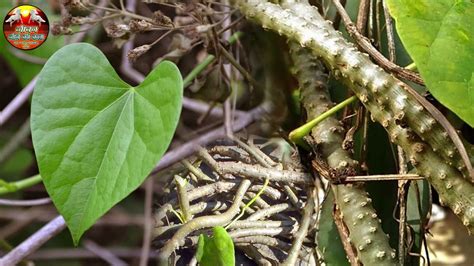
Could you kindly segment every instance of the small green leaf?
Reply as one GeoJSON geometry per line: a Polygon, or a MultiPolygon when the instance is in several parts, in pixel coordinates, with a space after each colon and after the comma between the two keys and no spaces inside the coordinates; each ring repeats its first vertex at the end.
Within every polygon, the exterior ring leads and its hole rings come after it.
{"type": "Polygon", "coordinates": [[[196,252],[196,257],[198,261],[201,266],[231,266],[235,265],[235,258],[233,241],[224,228],[220,226],[213,228],[213,237],[211,238],[203,234],[199,235],[198,248],[196,252]]]}
{"type": "Polygon", "coordinates": [[[31,117],[32,137],[40,172],[47,190],[55,205],[66,221],[76,245],[84,232],[93,225],[95,221],[139,186],[162,156],[171,142],[180,114],[183,89],[180,72],[173,63],[165,61],[158,65],[138,87],[132,87],[121,80],[100,50],[89,44],[81,43],[66,46],[55,53],[48,61],[41,72],[33,95],[31,117]]]}
{"type": "Polygon", "coordinates": [[[392,15],[396,19],[398,32],[404,45],[416,64],[429,90],[433,96],[471,126],[474,127],[474,63],[474,15],[474,2],[466,0],[389,0],[388,4],[392,15]]]}
{"type": "Polygon", "coordinates": [[[205,244],[207,239],[209,239],[210,238],[203,234],[200,234],[199,236],[197,249],[196,252],[196,258],[199,262],[203,260],[204,250],[206,244],[205,244]]]}

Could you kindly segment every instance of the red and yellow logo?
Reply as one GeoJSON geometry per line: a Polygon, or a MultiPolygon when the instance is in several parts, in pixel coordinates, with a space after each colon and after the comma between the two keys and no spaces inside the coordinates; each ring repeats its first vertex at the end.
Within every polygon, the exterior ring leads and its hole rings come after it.
{"type": "Polygon", "coordinates": [[[20,5],[9,11],[4,20],[3,27],[4,35],[7,41],[16,48],[23,50],[31,50],[36,48],[46,41],[49,33],[49,23],[45,13],[40,9],[34,6],[28,5],[20,5]]]}

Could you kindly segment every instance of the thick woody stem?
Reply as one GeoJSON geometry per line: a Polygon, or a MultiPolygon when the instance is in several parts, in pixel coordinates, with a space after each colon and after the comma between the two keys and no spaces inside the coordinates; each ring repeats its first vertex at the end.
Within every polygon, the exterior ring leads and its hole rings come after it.
{"type": "Polygon", "coordinates": [[[401,82],[370,61],[367,55],[359,52],[354,45],[346,41],[341,34],[333,29],[331,24],[323,19],[314,7],[303,3],[291,3],[291,9],[284,9],[280,6],[260,0],[236,1],[242,13],[248,17],[257,21],[265,28],[272,29],[305,47],[309,47],[314,55],[320,57],[336,77],[350,87],[369,111],[373,120],[379,122],[388,132],[392,142],[402,147],[419,174],[426,177],[438,192],[443,203],[449,206],[461,220],[471,233],[474,233],[474,185],[462,177],[469,176],[464,162],[443,126],[435,120],[428,110],[422,106],[414,95],[407,90],[406,85],[401,82]]]}
{"type": "MultiPolygon", "coordinates": [[[[344,222],[350,233],[350,241],[357,250],[359,260],[365,265],[395,265],[396,254],[389,244],[388,237],[384,232],[366,191],[361,186],[349,184],[347,185],[332,185],[336,202],[342,214],[344,222]]],[[[310,51],[301,47],[295,43],[290,43],[291,55],[294,63],[293,72],[300,85],[302,103],[307,113],[308,119],[318,116],[332,106],[327,86],[327,76],[324,72],[324,68],[321,62],[313,57],[310,51]]],[[[330,167],[340,170],[352,168],[357,168],[357,162],[353,160],[348,152],[342,148],[343,137],[343,130],[338,120],[334,117],[329,117],[313,129],[311,133],[322,155],[327,161],[330,167]]]]}

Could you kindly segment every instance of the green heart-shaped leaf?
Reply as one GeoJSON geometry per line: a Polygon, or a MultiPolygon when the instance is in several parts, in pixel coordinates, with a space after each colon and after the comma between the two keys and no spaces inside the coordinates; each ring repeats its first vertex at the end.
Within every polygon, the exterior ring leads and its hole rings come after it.
{"type": "Polygon", "coordinates": [[[397,22],[397,30],[405,47],[413,59],[426,83],[427,87],[434,97],[474,128],[474,63],[474,6],[474,2],[466,0],[388,0],[390,12],[397,22]]]}
{"type": "Polygon", "coordinates": [[[140,185],[169,146],[180,115],[183,88],[181,74],[172,62],[163,62],[156,67],[138,87],[133,87],[121,80],[100,50],[89,44],[81,43],[66,46],[55,53],[48,61],[41,72],[33,96],[31,118],[32,137],[40,172],[47,190],[55,205],[66,221],[76,245],[84,232],[93,225],[96,220],[140,185]]]}
{"type": "Polygon", "coordinates": [[[202,234],[199,236],[198,247],[196,252],[196,256],[197,260],[201,266],[231,266],[235,265],[235,257],[234,246],[233,242],[231,238],[225,229],[221,226],[213,227],[213,237],[209,237],[202,234]]]}

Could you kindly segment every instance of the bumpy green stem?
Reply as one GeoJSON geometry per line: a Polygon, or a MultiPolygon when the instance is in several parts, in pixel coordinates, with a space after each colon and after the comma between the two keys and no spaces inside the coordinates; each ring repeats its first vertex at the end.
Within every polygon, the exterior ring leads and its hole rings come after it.
{"type": "Polygon", "coordinates": [[[290,5],[291,9],[284,9],[277,5],[260,0],[236,1],[242,13],[260,23],[265,28],[269,28],[296,41],[302,46],[310,48],[314,56],[320,57],[325,64],[331,69],[332,73],[353,90],[356,95],[371,113],[372,119],[380,123],[388,132],[392,142],[402,147],[416,168],[419,175],[425,176],[440,194],[440,199],[454,211],[471,233],[474,233],[474,185],[462,177],[468,176],[464,162],[444,129],[407,89],[404,84],[370,61],[367,55],[359,52],[354,45],[348,42],[342,37],[341,33],[334,30],[330,22],[324,20],[319,14],[315,8],[307,4],[297,3],[290,5]]]}
{"type": "Polygon", "coordinates": [[[377,99],[379,105],[387,108],[392,113],[401,117],[402,122],[406,124],[410,127],[424,140],[431,145],[434,151],[444,159],[447,163],[451,165],[455,164],[458,170],[462,172],[465,178],[474,178],[470,177],[466,166],[460,154],[451,140],[446,130],[438,121],[434,119],[431,113],[421,105],[415,95],[411,94],[405,84],[401,82],[372,62],[367,55],[358,51],[353,44],[348,42],[341,36],[340,32],[334,30],[329,21],[325,21],[319,14],[316,8],[313,8],[304,1],[291,1],[285,1],[285,6],[289,7],[295,14],[300,14],[301,18],[321,29],[324,33],[328,34],[327,38],[328,44],[320,47],[330,47],[333,41],[337,46],[331,51],[328,50],[329,54],[322,52],[314,54],[322,57],[331,69],[339,78],[348,83],[354,83],[368,89],[367,97],[372,97],[377,99]],[[406,99],[400,99],[401,96],[406,96],[406,99]]]}
{"type": "MultiPolygon", "coordinates": [[[[332,185],[336,202],[340,209],[343,216],[343,220],[350,232],[350,241],[358,251],[358,259],[365,265],[396,265],[395,251],[390,247],[388,237],[383,231],[379,220],[372,206],[371,201],[363,187],[359,185],[332,185]]],[[[327,87],[327,76],[324,72],[324,67],[319,61],[313,57],[308,49],[301,48],[298,44],[291,42],[290,46],[292,59],[294,63],[293,72],[300,85],[301,93],[301,100],[309,118],[318,116],[326,112],[333,104],[330,98],[327,87]]],[[[343,131],[339,121],[332,115],[323,121],[312,130],[311,134],[323,156],[327,161],[330,167],[340,170],[347,168],[356,168],[357,164],[346,150],[342,149],[343,131]]]]}

